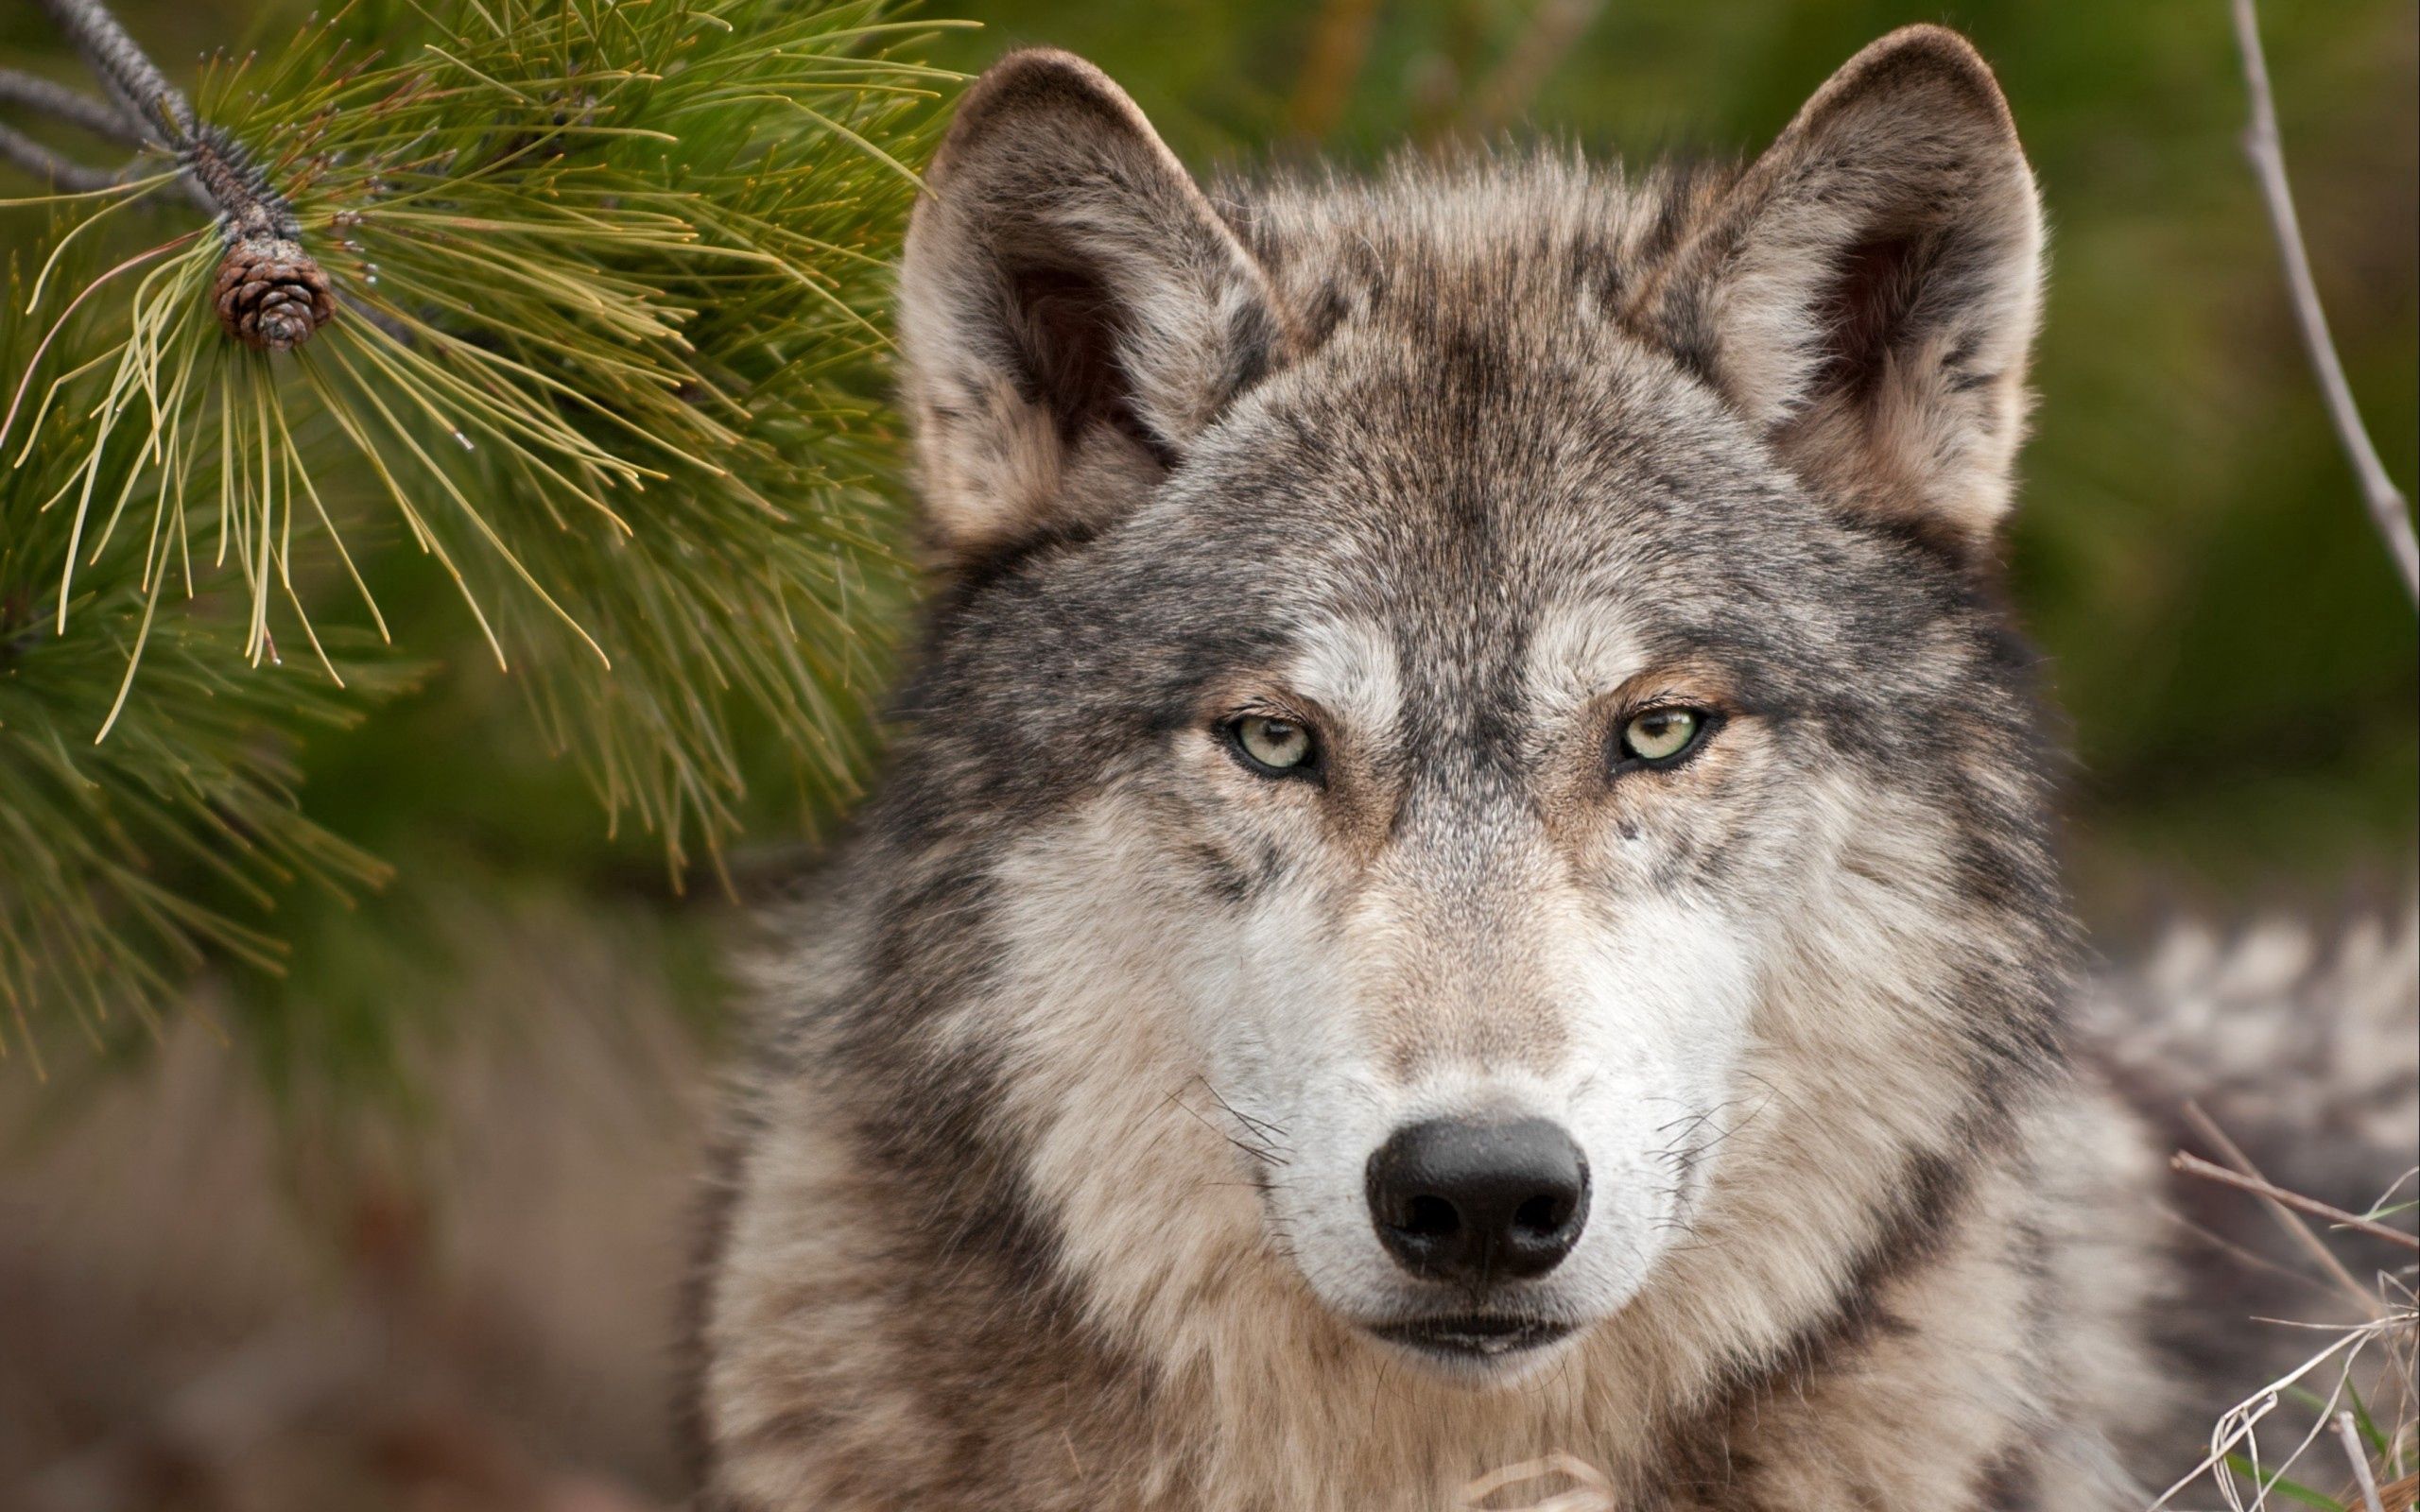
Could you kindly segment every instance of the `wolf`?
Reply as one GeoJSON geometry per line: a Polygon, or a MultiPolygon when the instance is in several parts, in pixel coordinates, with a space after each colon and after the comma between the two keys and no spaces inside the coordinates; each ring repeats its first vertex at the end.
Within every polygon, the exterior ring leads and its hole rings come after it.
{"type": "Polygon", "coordinates": [[[1552,1454],[1589,1465],[1634,1512],[2075,1512],[2136,1505],[2143,1476],[2183,1449],[2195,1382],[2164,1345],[2175,1282],[2158,1207],[2161,1148],[2076,1034],[2083,951],[2052,856],[2051,800],[2061,761],[1998,570],[2044,272],[2037,188],[1995,76],[1956,33],[1916,26],[1859,52],[1753,163],[1626,172],[1561,151],[1406,158],[1367,179],[1305,173],[1199,185],[1106,76],[1064,52],[1016,52],[969,88],[925,179],[900,268],[900,354],[937,576],[887,779],[766,967],[764,1022],[731,1124],[697,1305],[696,1419],[714,1512],[1444,1509],[1484,1476],[1552,1454]]]}

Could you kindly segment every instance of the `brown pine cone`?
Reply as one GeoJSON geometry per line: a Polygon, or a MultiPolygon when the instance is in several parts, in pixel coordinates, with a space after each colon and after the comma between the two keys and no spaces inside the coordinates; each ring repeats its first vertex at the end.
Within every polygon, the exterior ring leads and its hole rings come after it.
{"type": "Polygon", "coordinates": [[[261,235],[239,240],[229,249],[219,267],[215,287],[216,305],[227,333],[257,350],[281,352],[300,346],[332,318],[335,309],[331,284],[323,269],[294,240],[261,235]]]}

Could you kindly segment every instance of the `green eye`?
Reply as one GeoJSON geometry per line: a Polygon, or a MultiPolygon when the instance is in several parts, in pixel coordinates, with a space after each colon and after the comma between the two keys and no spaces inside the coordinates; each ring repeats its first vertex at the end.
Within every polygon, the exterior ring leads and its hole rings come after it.
{"type": "Polygon", "coordinates": [[[1632,717],[1623,727],[1620,739],[1620,757],[1650,766],[1668,765],[1687,754],[1699,744],[1709,726],[1709,717],[1700,711],[1684,708],[1664,708],[1647,711],[1632,717]]]}
{"type": "Polygon", "coordinates": [[[1316,747],[1309,730],[1300,723],[1273,716],[1247,715],[1233,721],[1228,727],[1231,742],[1250,766],[1265,775],[1279,776],[1304,771],[1310,765],[1316,747]]]}

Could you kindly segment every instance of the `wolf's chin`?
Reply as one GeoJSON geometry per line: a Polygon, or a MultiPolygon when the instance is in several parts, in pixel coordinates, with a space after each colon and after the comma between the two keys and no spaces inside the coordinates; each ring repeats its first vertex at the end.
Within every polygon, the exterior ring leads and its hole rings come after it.
{"type": "Polygon", "coordinates": [[[1507,1313],[1470,1313],[1417,1316],[1394,1321],[1362,1324],[1362,1331],[1389,1350],[1448,1381],[1478,1389],[1518,1383],[1559,1356],[1585,1331],[1582,1324],[1507,1313]]]}

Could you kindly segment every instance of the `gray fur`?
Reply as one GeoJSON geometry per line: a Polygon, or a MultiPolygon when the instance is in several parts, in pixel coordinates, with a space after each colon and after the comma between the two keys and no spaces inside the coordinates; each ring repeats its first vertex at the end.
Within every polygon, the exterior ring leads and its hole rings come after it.
{"type": "Polygon", "coordinates": [[[736,1119],[700,1299],[699,1421],[717,1508],[1445,1508],[1476,1475],[1553,1451],[1602,1467],[1635,1508],[2118,1508],[2181,1403],[2154,1349],[2162,1255],[2150,1145],[2072,1049],[2079,944],[2047,845],[2051,747],[1994,578],[2040,276],[2034,192],[1996,86],[1963,41],[1920,26],[1861,53],[1754,165],[1628,175],[1563,156],[1399,163],[1376,178],[1192,185],[1115,86],[1065,54],[1016,54],[972,88],[917,214],[903,272],[903,340],[942,581],[885,790],[767,973],[768,1027],[736,1119]],[[1353,1177],[1386,1122],[1452,1109],[1547,1108],[1573,1124],[1602,1178],[1590,1238],[1517,1304],[1574,1332],[1518,1369],[1430,1370],[1372,1337],[1374,1320],[1442,1303],[1374,1259],[1353,1177]],[[1317,783],[1249,776],[1217,732],[1236,713],[1274,710],[1321,728],[1326,762],[1317,783]],[[1671,771],[1616,771],[1609,758],[1628,711],[1681,700],[1720,719],[1701,753],[1671,771]]]}

